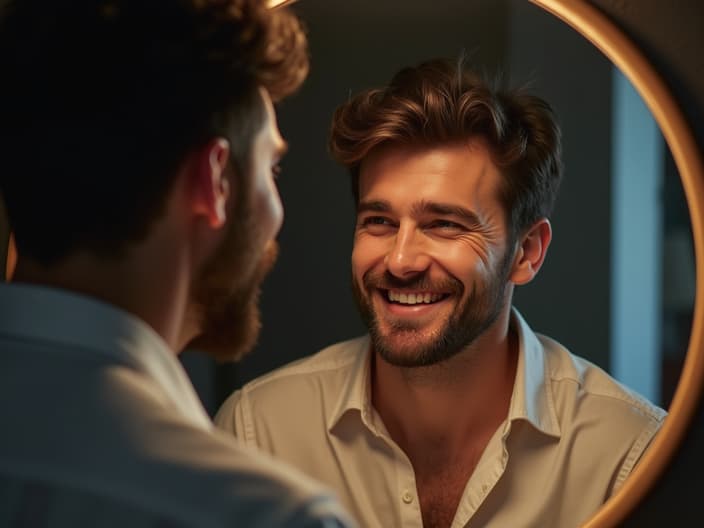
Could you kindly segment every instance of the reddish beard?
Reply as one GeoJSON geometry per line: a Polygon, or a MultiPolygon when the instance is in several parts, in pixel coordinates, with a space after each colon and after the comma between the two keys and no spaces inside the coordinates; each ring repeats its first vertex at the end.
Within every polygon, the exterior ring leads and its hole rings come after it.
{"type": "Polygon", "coordinates": [[[253,348],[257,341],[261,326],[259,303],[262,282],[273,266],[278,254],[278,244],[272,240],[264,248],[258,247],[259,239],[256,223],[252,215],[243,212],[238,219],[234,219],[218,251],[208,262],[194,282],[191,309],[196,315],[200,332],[187,346],[207,354],[222,362],[239,360],[253,348]]]}

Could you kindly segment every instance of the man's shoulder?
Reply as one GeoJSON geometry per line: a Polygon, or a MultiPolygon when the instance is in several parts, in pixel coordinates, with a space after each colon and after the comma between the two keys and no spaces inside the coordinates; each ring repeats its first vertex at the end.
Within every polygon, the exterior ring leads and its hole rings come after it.
{"type": "Polygon", "coordinates": [[[241,445],[230,437],[214,429],[195,425],[175,412],[167,413],[162,402],[148,393],[122,391],[113,395],[135,399],[127,403],[130,410],[139,405],[140,412],[126,413],[107,410],[101,420],[96,419],[92,403],[88,408],[91,422],[54,433],[51,446],[42,440],[29,438],[22,447],[16,445],[19,433],[0,442],[0,488],[21,492],[42,489],[60,503],[73,501],[77,497],[85,499],[87,511],[95,511],[95,505],[103,505],[97,511],[114,511],[111,505],[122,505],[135,513],[151,512],[155,517],[176,521],[174,525],[195,526],[326,526],[324,519],[332,519],[332,526],[344,526],[334,519],[344,517],[344,512],[326,489],[296,470],[241,445]]]}
{"type": "Polygon", "coordinates": [[[362,393],[370,339],[364,336],[331,345],[308,357],[296,361],[255,379],[236,391],[223,403],[215,417],[215,422],[220,428],[231,431],[248,443],[260,446],[267,439],[286,437],[290,446],[293,436],[307,434],[305,429],[327,427],[331,418],[338,412],[342,395],[362,393]]]}
{"type": "Polygon", "coordinates": [[[621,383],[599,366],[588,360],[572,353],[559,343],[548,337],[537,334],[545,352],[547,374],[552,391],[556,398],[556,407],[564,412],[572,412],[577,409],[584,411],[593,410],[598,413],[602,422],[626,420],[636,427],[648,424],[660,424],[668,413],[640,394],[621,383]]]}
{"type": "MultiPolygon", "coordinates": [[[[0,499],[4,500],[38,493],[51,499],[53,504],[73,503],[80,505],[76,512],[90,512],[94,520],[109,522],[112,514],[118,515],[126,524],[143,519],[164,520],[170,526],[279,526],[302,527],[347,526],[347,514],[328,491],[301,473],[262,454],[238,445],[230,438],[174,420],[166,433],[155,435],[138,450],[129,444],[111,453],[116,460],[101,467],[79,467],[70,472],[66,462],[76,456],[68,455],[40,468],[28,461],[15,460],[12,464],[0,463],[0,499]]],[[[22,503],[6,505],[11,509],[21,509],[22,503]]]]}
{"type": "Polygon", "coordinates": [[[276,391],[277,398],[281,397],[282,391],[293,390],[316,383],[342,379],[359,366],[359,362],[364,360],[364,356],[368,349],[369,341],[368,336],[363,336],[333,344],[313,354],[278,368],[249,382],[242,387],[241,391],[245,394],[262,396],[271,391],[276,391]]]}

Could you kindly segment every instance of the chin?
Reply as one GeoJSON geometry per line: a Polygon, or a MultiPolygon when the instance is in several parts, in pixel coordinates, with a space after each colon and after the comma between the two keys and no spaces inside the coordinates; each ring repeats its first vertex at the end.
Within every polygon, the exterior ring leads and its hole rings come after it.
{"type": "Polygon", "coordinates": [[[189,343],[188,347],[202,352],[221,362],[239,361],[254,348],[259,336],[261,325],[261,319],[258,307],[258,290],[256,297],[244,306],[241,299],[235,300],[222,311],[205,315],[202,332],[189,343]]]}
{"type": "Polygon", "coordinates": [[[265,247],[259,260],[255,261],[250,272],[243,272],[244,263],[239,263],[233,258],[228,260],[221,258],[215,261],[217,273],[211,270],[209,274],[205,274],[196,285],[198,294],[192,303],[192,309],[196,314],[198,335],[189,343],[189,347],[203,352],[222,362],[239,360],[253,349],[256,344],[261,329],[261,317],[259,307],[259,299],[263,280],[273,267],[278,251],[276,243],[272,240],[265,247]]]}
{"type": "Polygon", "coordinates": [[[432,365],[447,359],[448,353],[443,345],[442,332],[419,331],[411,329],[401,330],[394,330],[391,334],[380,335],[378,328],[371,332],[373,348],[378,355],[389,364],[400,367],[420,367],[432,365]]]}

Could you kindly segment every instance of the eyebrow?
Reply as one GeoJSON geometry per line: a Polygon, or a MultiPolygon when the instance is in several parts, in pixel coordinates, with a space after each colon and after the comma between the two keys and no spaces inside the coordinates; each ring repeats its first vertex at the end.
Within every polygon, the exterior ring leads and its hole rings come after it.
{"type": "MultiPolygon", "coordinates": [[[[458,218],[471,225],[483,225],[477,214],[459,205],[423,200],[412,205],[411,215],[416,216],[420,216],[430,213],[443,216],[453,216],[458,218]]],[[[362,201],[358,204],[357,213],[370,212],[380,212],[387,213],[391,211],[391,207],[388,201],[382,200],[373,200],[371,201],[362,201]]]]}
{"type": "Polygon", "coordinates": [[[481,225],[481,222],[477,214],[461,206],[445,203],[431,202],[423,200],[412,207],[412,214],[419,216],[423,214],[431,213],[443,216],[453,216],[461,219],[471,225],[481,225]]]}
{"type": "Polygon", "coordinates": [[[390,204],[386,201],[380,200],[373,201],[360,201],[357,206],[357,213],[368,212],[390,212],[391,210],[390,204]]]}

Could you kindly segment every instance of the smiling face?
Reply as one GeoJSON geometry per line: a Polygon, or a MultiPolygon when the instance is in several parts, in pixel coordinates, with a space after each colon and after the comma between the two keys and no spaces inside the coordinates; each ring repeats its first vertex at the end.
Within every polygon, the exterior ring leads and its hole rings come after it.
{"type": "Polygon", "coordinates": [[[488,152],[479,140],[465,144],[422,149],[393,146],[381,148],[373,153],[362,163],[359,182],[359,202],[352,260],[353,288],[363,318],[369,328],[375,351],[389,363],[406,367],[431,365],[451,357],[471,344],[492,325],[509,301],[508,290],[514,243],[509,243],[505,212],[499,200],[500,173],[491,160],[488,152]]]}

